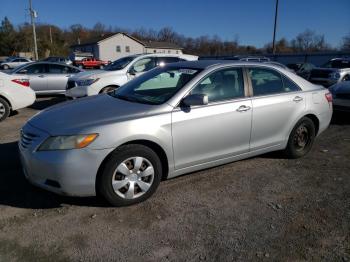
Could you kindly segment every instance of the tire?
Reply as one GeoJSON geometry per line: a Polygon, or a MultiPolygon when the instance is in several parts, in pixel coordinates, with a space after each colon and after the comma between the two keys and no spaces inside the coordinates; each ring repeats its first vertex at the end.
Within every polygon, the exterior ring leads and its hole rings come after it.
{"type": "Polygon", "coordinates": [[[315,139],[315,126],[312,120],[307,117],[303,117],[295,126],[292,131],[289,137],[288,143],[286,148],[284,151],[285,155],[289,158],[296,159],[305,156],[311,149],[315,139]]]}
{"type": "Polygon", "coordinates": [[[100,92],[100,94],[108,93],[113,91],[119,87],[116,86],[109,86],[102,88],[100,92]]]}
{"type": "Polygon", "coordinates": [[[7,101],[1,98],[0,99],[0,122],[4,120],[9,116],[10,112],[10,106],[7,101]]]}
{"type": "Polygon", "coordinates": [[[3,64],[3,69],[6,70],[8,70],[10,68],[9,65],[5,64],[4,66],[3,64]]]}
{"type": "Polygon", "coordinates": [[[137,144],[129,144],[121,147],[115,150],[109,158],[97,180],[96,188],[98,194],[107,200],[112,206],[127,206],[141,202],[149,198],[156,190],[161,180],[162,174],[162,166],[159,158],[153,150],[145,146],[137,144]]]}

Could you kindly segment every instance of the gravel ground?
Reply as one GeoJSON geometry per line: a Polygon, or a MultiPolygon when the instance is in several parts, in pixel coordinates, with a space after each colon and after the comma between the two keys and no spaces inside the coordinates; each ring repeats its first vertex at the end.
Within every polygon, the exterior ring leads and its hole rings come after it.
{"type": "Polygon", "coordinates": [[[350,115],[335,115],[330,128],[318,138],[312,151],[304,158],[296,160],[283,159],[278,153],[269,154],[187,175],[162,182],[154,196],[146,202],[134,206],[119,208],[111,208],[102,200],[95,198],[70,198],[57,196],[29,185],[24,179],[18,157],[17,144],[19,130],[26,120],[39,110],[56,103],[62,98],[42,98],[30,108],[22,110],[0,124],[0,261],[185,261],[350,261],[350,115]]]}

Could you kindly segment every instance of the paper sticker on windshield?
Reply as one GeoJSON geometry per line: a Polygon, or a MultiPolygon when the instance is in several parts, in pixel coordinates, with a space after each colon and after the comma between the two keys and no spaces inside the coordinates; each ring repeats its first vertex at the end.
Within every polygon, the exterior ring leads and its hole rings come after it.
{"type": "Polygon", "coordinates": [[[197,70],[189,69],[180,69],[178,70],[180,73],[193,75],[194,74],[198,71],[197,70]]]}

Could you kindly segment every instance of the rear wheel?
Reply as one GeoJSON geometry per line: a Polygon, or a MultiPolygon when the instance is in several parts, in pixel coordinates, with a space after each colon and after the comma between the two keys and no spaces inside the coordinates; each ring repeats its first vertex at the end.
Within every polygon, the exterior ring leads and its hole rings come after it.
{"type": "Polygon", "coordinates": [[[6,70],[8,70],[10,68],[9,65],[5,64],[4,66],[3,64],[3,69],[6,70]]]}
{"type": "Polygon", "coordinates": [[[111,92],[118,88],[118,86],[109,86],[102,88],[102,90],[100,92],[100,94],[107,93],[111,92]]]}
{"type": "Polygon", "coordinates": [[[302,157],[308,153],[311,149],[315,138],[315,126],[312,120],[306,117],[304,117],[297,123],[290,134],[287,146],[284,152],[288,158],[298,158],[302,157]]]}
{"type": "Polygon", "coordinates": [[[161,180],[162,168],[160,160],[156,153],[146,146],[134,144],[131,144],[120,147],[113,153],[108,161],[97,182],[97,187],[98,193],[104,197],[112,206],[124,206],[142,202],[151,196],[156,190],[161,180]]]}
{"type": "Polygon", "coordinates": [[[9,116],[10,112],[10,106],[7,101],[1,98],[0,99],[0,122],[7,118],[9,116]]]}

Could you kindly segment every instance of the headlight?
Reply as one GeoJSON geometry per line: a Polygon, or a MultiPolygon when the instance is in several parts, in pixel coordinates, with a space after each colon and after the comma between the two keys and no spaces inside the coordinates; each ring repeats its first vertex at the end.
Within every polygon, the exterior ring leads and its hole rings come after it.
{"type": "Polygon", "coordinates": [[[332,73],[331,72],[330,77],[334,79],[339,79],[340,78],[340,74],[338,73],[332,73]]]}
{"type": "Polygon", "coordinates": [[[63,136],[58,136],[50,137],[43,142],[40,146],[38,150],[39,151],[63,150],[74,149],[80,149],[85,147],[92,143],[96,138],[97,138],[98,134],[87,134],[89,135],[85,135],[63,136]]]}
{"type": "Polygon", "coordinates": [[[90,79],[78,80],[76,82],[78,86],[89,86],[98,81],[100,79],[98,78],[94,79],[90,79]]]}

